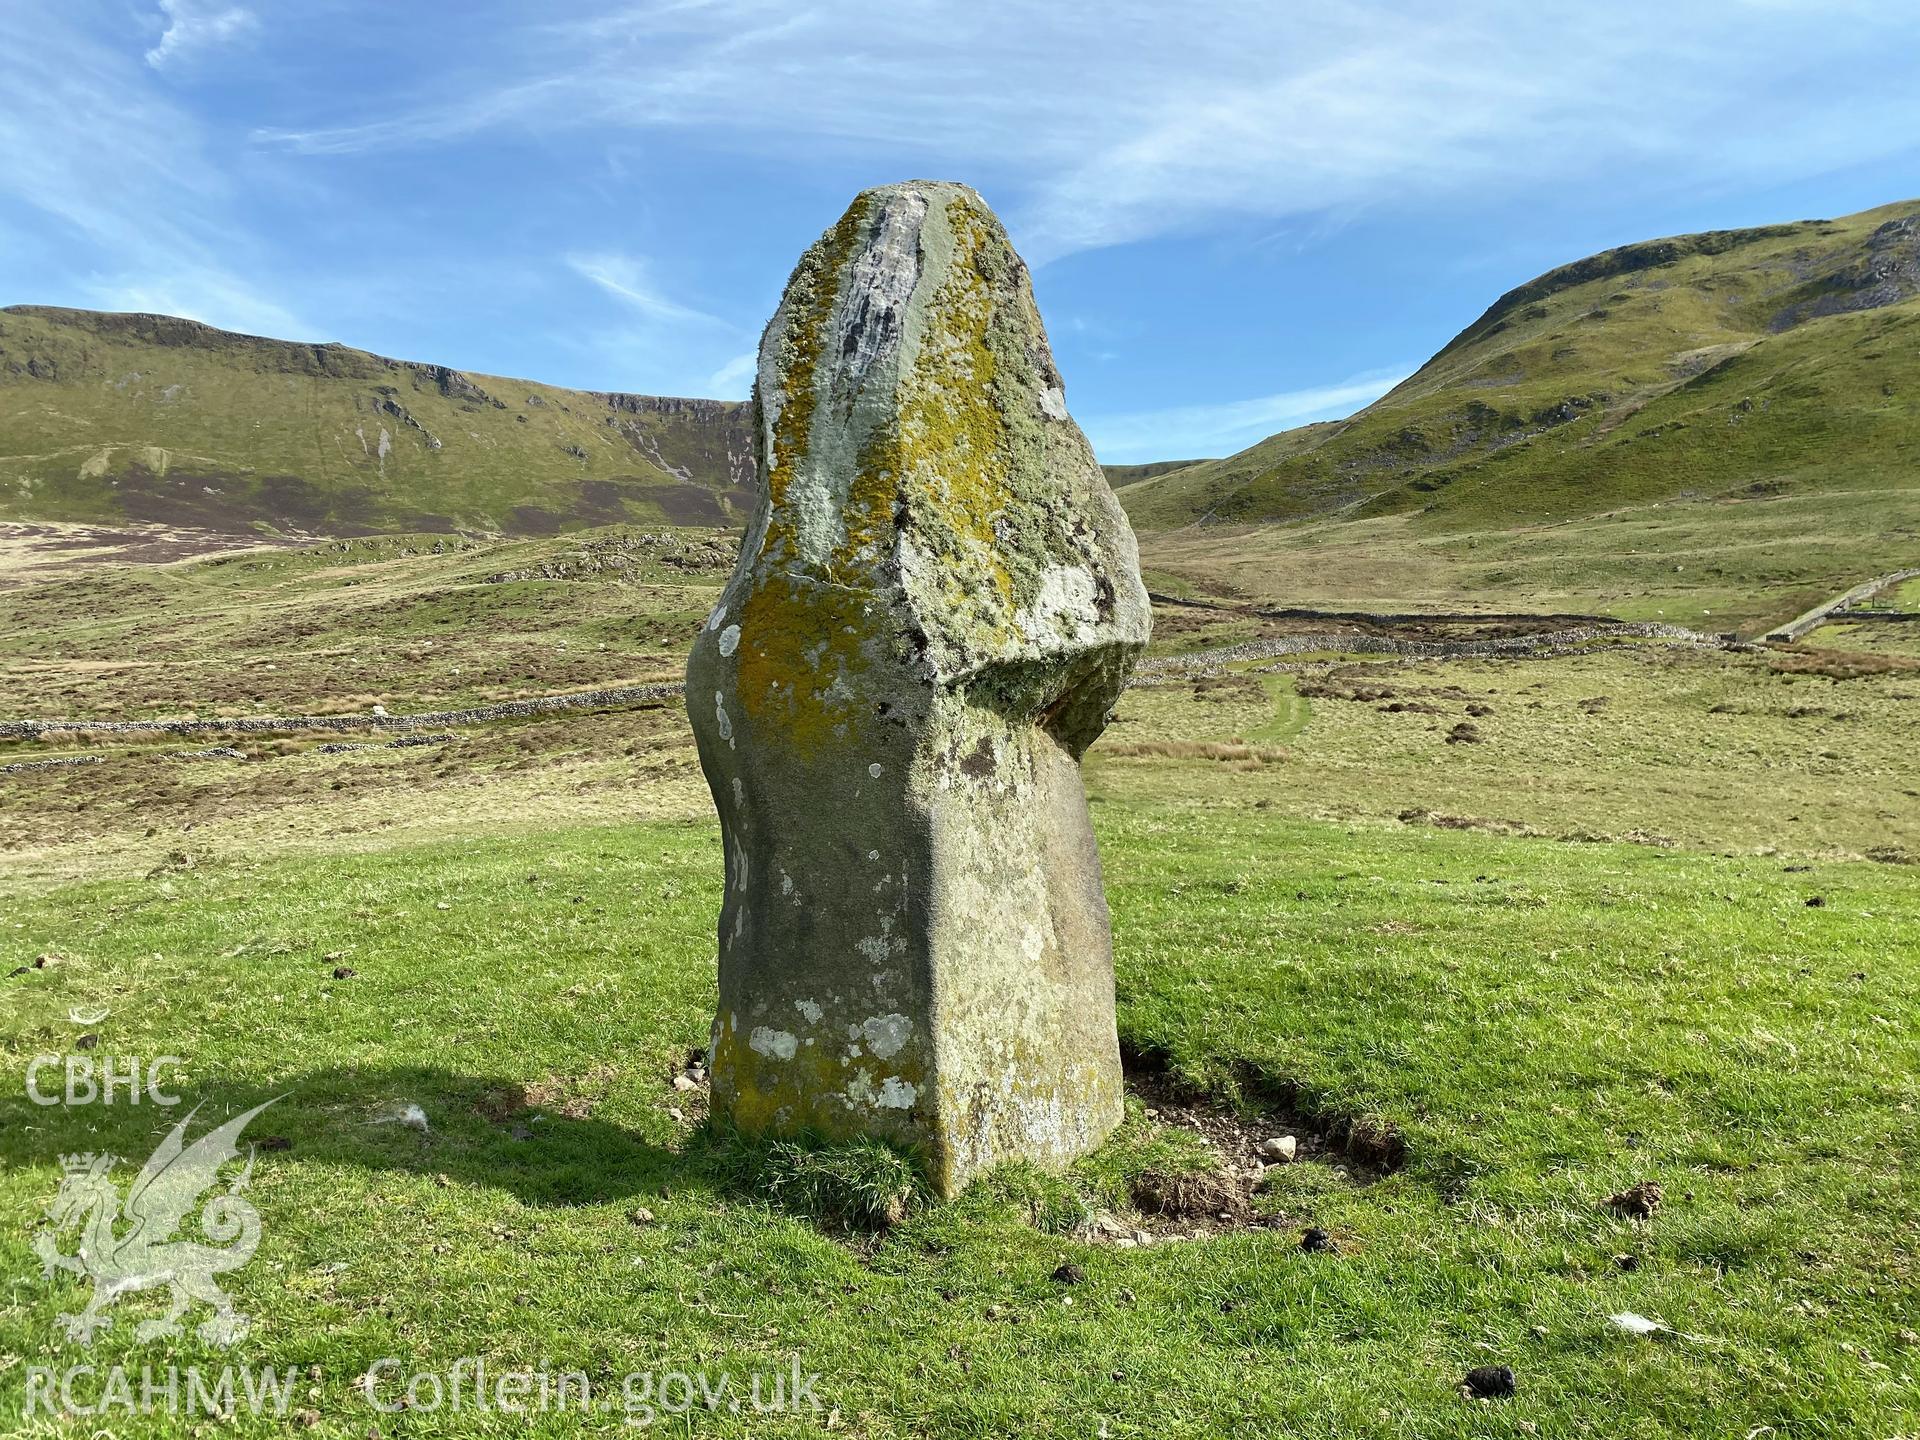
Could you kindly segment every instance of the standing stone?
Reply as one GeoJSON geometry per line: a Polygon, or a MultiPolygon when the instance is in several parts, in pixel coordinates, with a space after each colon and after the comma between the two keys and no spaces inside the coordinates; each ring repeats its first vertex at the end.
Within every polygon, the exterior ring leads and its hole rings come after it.
{"type": "Polygon", "coordinates": [[[1150,614],[1131,531],[1065,401],[1023,264],[980,196],[957,183],[914,182],[867,191],[801,259],[759,347],[754,438],[764,490],[734,571],[690,655],[686,699],[724,832],[726,888],[719,926],[720,994],[711,1055],[715,1106],[748,1132],[881,1136],[918,1150],[943,1195],[1006,1158],[1061,1165],[1098,1144],[1123,1116],[1109,920],[1079,767],[1149,635],[1150,614]]]}

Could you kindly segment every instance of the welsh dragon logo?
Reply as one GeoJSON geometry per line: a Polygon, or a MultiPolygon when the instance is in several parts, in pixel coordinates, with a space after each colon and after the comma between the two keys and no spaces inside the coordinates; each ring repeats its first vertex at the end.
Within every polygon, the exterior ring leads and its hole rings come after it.
{"type": "Polygon", "coordinates": [[[37,1233],[34,1244],[47,1280],[62,1269],[92,1280],[93,1293],[83,1312],[58,1316],[69,1338],[86,1343],[113,1323],[106,1311],[123,1296],[163,1286],[170,1290],[167,1313],[139,1324],[135,1333],[139,1341],[180,1335],[180,1318],[194,1300],[203,1301],[215,1311],[196,1330],[210,1344],[228,1345],[244,1336],[250,1323],[215,1282],[215,1275],[240,1268],[253,1256],[261,1235],[258,1212],[241,1196],[251,1179],[253,1153],[226,1191],[207,1200],[200,1213],[200,1226],[213,1245],[175,1237],[197,1199],[215,1184],[222,1166],[237,1157],[240,1133],[272,1100],[237,1116],[188,1145],[184,1135],[199,1106],[174,1125],[130,1185],[124,1201],[109,1174],[121,1157],[106,1153],[61,1156],[64,1179],[46,1214],[52,1226],[37,1233]],[[77,1253],[68,1256],[59,1249],[59,1234],[75,1225],[82,1229],[77,1253]]]}

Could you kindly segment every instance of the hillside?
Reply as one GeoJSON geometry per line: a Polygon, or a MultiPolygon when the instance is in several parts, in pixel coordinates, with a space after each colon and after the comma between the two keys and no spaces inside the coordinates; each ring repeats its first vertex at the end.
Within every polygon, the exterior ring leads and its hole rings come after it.
{"type": "Polygon", "coordinates": [[[1870,575],[1913,564],[1920,551],[1920,202],[1905,202],[1845,218],[1695,235],[1622,247],[1558,269],[1507,293],[1401,386],[1350,419],[1289,430],[1227,458],[1177,468],[1121,491],[1158,583],[1271,602],[1365,608],[1581,610],[1755,633],[1870,575]]]}
{"type": "Polygon", "coordinates": [[[0,310],[0,519],[100,522],[146,521],[216,530],[352,535],[391,531],[469,531],[535,535],[612,522],[734,524],[751,494],[753,464],[745,404],[586,392],[393,360],[339,345],[309,345],[234,334],[188,320],[21,306],[0,310]]]}
{"type": "Polygon", "coordinates": [[[1418,514],[1432,531],[1565,518],[1656,499],[1765,496],[1876,485],[1920,492],[1920,202],[1905,202],[1845,218],[1693,235],[1624,246],[1555,270],[1509,292],[1399,387],[1349,420],[1285,431],[1228,458],[1186,466],[1128,487],[1128,511],[1143,528],[1418,514]]]}
{"type": "Polygon", "coordinates": [[[1132,464],[1109,464],[1102,467],[1109,484],[1116,490],[1143,482],[1177,470],[1211,462],[1203,460],[1177,460],[1132,464]]]}

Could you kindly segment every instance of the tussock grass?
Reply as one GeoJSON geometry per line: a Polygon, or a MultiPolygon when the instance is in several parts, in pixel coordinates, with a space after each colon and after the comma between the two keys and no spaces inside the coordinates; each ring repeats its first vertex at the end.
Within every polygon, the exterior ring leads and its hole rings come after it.
{"type": "Polygon", "coordinates": [[[1102,753],[1109,758],[1146,758],[1199,759],[1229,762],[1250,762],[1256,766],[1283,763],[1288,757],[1284,749],[1251,745],[1243,741],[1150,740],[1109,744],[1102,747],[1102,753]]]}
{"type": "Polygon", "coordinates": [[[759,1197],[794,1214],[877,1231],[900,1224],[931,1197],[918,1161],[909,1154],[875,1139],[833,1142],[816,1135],[774,1139],[746,1135],[718,1120],[702,1138],[700,1154],[730,1190],[745,1198],[759,1197]]]}
{"type": "Polygon", "coordinates": [[[1920,658],[1894,654],[1876,654],[1842,650],[1796,646],[1792,650],[1768,652],[1768,664],[1775,670],[1789,674],[1814,675],[1834,680],[1853,680],[1871,676],[1920,676],[1920,658]]]}

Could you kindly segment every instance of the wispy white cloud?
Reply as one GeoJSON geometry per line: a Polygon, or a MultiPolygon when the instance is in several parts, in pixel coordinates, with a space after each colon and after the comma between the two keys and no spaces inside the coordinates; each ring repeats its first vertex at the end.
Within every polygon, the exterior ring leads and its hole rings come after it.
{"type": "Polygon", "coordinates": [[[732,358],[710,376],[707,383],[707,391],[718,398],[733,399],[747,398],[751,392],[757,369],[757,353],[749,351],[732,358]]]}
{"type": "Polygon", "coordinates": [[[729,323],[709,313],[679,303],[660,295],[651,280],[647,262],[640,257],[612,252],[593,254],[570,254],[564,258],[571,269],[649,319],[675,325],[714,326],[731,329],[729,323]]]}
{"type": "Polygon", "coordinates": [[[1391,372],[1369,372],[1333,385],[1293,390],[1240,401],[1179,407],[1080,419],[1102,462],[1118,464],[1223,456],[1237,451],[1277,431],[1322,420],[1343,418],[1370,403],[1404,380],[1410,369],[1391,372]]]}
{"type": "Polygon", "coordinates": [[[570,347],[590,356],[605,371],[609,388],[666,394],[741,393],[738,349],[742,337],[740,327],[720,316],[664,294],[646,257],[615,251],[567,254],[563,261],[572,272],[618,302],[618,309],[603,308],[604,320],[580,327],[569,341],[570,347]]]}
{"type": "Polygon", "coordinates": [[[218,47],[258,29],[259,19],[252,11],[237,5],[205,3],[201,0],[157,0],[166,18],[166,28],[158,43],[144,54],[147,65],[159,70],[197,52],[218,47]]]}
{"type": "MultiPolygon", "coordinates": [[[[614,128],[700,134],[704,142],[786,160],[851,149],[883,179],[936,169],[978,182],[1004,203],[1024,248],[1036,259],[1239,219],[1314,216],[1330,209],[1521,191],[1532,184],[1645,172],[1666,185],[1717,181],[1748,170],[1777,182],[1904,149],[1920,124],[1920,87],[1827,85],[1807,68],[1813,56],[1833,74],[1920,43],[1920,9],[1877,9],[1874,24],[1839,24],[1833,4],[1745,0],[1735,17],[1648,0],[1580,12],[1523,0],[1468,0],[1440,11],[1399,0],[1328,0],[1310,7],[1216,0],[1199,23],[1176,23],[1157,0],[980,0],[965,6],[853,0],[798,11],[784,0],[688,0],[672,5],[625,3],[513,33],[476,69],[445,76],[442,96],[327,128],[256,130],[260,143],[317,154],[445,143],[505,126],[532,132],[614,128]]],[[[1864,0],[1835,0],[1842,11],[1865,18],[1864,0]]]]}
{"type": "Polygon", "coordinates": [[[8,297],[129,309],[162,310],[237,329],[299,335],[305,328],[283,303],[247,275],[255,245],[233,215],[233,183],[208,152],[203,131],[192,115],[168,97],[134,51],[88,29],[78,9],[0,6],[0,155],[0,228],[37,247],[61,252],[69,276],[67,294],[8,297]]]}

